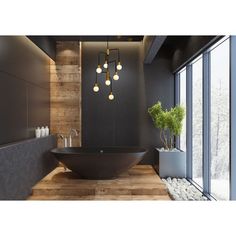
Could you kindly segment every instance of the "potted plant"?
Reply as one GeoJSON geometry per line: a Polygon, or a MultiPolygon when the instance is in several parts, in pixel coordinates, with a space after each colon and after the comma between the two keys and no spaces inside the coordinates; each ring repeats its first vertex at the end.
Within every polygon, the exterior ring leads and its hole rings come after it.
{"type": "Polygon", "coordinates": [[[184,116],[185,116],[185,111],[184,107],[178,105],[172,108],[168,111],[163,109],[160,101],[159,101],[147,110],[152,119],[155,127],[160,130],[160,139],[163,145],[163,148],[156,148],[156,154],[155,163],[154,167],[161,177],[186,177],[186,156],[185,152],[175,148],[175,138],[181,134],[184,116]]]}

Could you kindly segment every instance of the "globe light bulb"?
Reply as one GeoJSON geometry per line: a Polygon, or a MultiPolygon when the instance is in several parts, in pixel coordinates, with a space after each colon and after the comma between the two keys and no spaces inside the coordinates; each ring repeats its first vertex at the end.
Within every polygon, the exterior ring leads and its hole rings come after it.
{"type": "Polygon", "coordinates": [[[122,66],[120,62],[118,62],[117,66],[117,70],[121,70],[122,68],[122,66]]]}
{"type": "Polygon", "coordinates": [[[118,80],[119,78],[119,76],[117,72],[116,72],[114,76],[113,77],[114,80],[118,80]]]}
{"type": "Polygon", "coordinates": [[[106,70],[108,68],[108,64],[106,60],[103,66],[106,70]]]}
{"type": "Polygon", "coordinates": [[[99,64],[96,70],[97,73],[101,73],[102,71],[101,66],[99,64]]]}
{"type": "Polygon", "coordinates": [[[99,88],[97,83],[96,82],[93,88],[93,91],[96,92],[100,91],[99,90],[99,88]]]}
{"type": "Polygon", "coordinates": [[[108,97],[110,101],[111,100],[114,100],[114,95],[111,93],[113,92],[111,92],[108,97]]]}
{"type": "Polygon", "coordinates": [[[111,83],[111,82],[108,78],[105,82],[105,83],[108,87],[111,83]]]}

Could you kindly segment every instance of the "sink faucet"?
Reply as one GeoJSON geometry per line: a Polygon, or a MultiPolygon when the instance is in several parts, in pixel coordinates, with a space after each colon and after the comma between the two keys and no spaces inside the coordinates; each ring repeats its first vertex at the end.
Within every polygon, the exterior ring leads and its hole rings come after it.
{"type": "Polygon", "coordinates": [[[69,136],[69,147],[72,147],[72,139],[74,136],[78,136],[79,135],[79,131],[78,131],[75,129],[70,129],[69,136]]]}

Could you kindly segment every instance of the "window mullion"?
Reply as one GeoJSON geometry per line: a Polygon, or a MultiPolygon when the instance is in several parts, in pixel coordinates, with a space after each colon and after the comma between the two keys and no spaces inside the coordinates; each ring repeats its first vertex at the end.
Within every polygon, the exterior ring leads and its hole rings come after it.
{"type": "Polygon", "coordinates": [[[203,192],[207,194],[210,194],[210,161],[211,149],[210,134],[211,136],[210,129],[210,93],[211,95],[210,87],[211,89],[210,80],[210,52],[206,51],[208,52],[203,53],[203,192]]]}
{"type": "Polygon", "coordinates": [[[186,148],[187,166],[187,177],[191,179],[192,179],[192,65],[190,64],[186,66],[186,148]]]}
{"type": "Polygon", "coordinates": [[[236,122],[235,124],[236,118],[236,69],[235,65],[236,61],[236,36],[231,36],[230,39],[230,200],[236,200],[236,144],[235,146],[236,140],[236,122]]]}
{"type": "MultiPolygon", "coordinates": [[[[177,73],[175,75],[175,105],[179,105],[180,103],[180,75],[181,74],[177,73]]],[[[178,135],[175,139],[175,147],[179,149],[180,147],[180,138],[178,135]]]]}

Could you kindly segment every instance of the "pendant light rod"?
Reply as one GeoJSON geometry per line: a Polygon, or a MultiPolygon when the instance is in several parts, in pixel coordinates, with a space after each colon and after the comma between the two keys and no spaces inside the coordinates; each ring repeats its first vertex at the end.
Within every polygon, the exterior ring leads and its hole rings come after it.
{"type": "Polygon", "coordinates": [[[110,87],[110,92],[112,92],[113,88],[113,86],[112,88],[113,82],[111,78],[110,79],[111,82],[110,87]]]}

